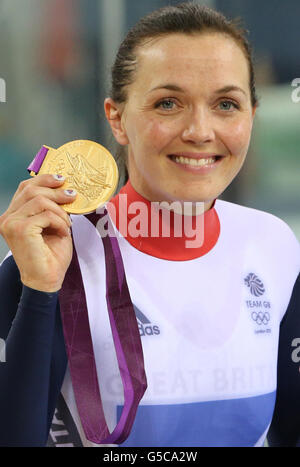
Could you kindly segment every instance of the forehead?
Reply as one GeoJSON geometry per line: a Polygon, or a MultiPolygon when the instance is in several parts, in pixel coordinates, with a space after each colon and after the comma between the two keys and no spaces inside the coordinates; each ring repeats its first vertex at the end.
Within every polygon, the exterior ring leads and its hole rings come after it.
{"type": "Polygon", "coordinates": [[[244,53],[241,48],[231,37],[218,33],[193,34],[192,35],[178,34],[172,34],[151,40],[140,47],[137,53],[138,64],[135,83],[144,87],[154,87],[160,84],[161,80],[176,81],[188,85],[196,82],[202,85],[217,85],[232,84],[243,86],[246,90],[249,85],[249,66],[244,53]]]}

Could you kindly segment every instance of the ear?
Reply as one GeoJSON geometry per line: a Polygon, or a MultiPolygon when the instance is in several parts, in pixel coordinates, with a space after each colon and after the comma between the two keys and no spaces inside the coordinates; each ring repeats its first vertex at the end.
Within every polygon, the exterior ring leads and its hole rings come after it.
{"type": "Polygon", "coordinates": [[[252,112],[252,118],[254,119],[258,106],[257,104],[253,107],[252,112]]]}
{"type": "Polygon", "coordinates": [[[117,142],[122,145],[128,145],[129,143],[123,121],[122,117],[123,113],[124,107],[119,104],[117,104],[110,98],[106,98],[104,102],[104,107],[105,113],[108,123],[109,123],[114,136],[117,142]]]}

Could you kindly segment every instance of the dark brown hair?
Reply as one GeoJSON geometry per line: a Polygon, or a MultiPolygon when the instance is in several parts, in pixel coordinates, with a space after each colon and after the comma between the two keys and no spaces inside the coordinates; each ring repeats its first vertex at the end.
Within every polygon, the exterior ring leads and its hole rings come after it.
{"type": "MultiPolygon", "coordinates": [[[[247,32],[241,25],[241,19],[228,20],[224,15],[208,7],[190,2],[186,2],[175,6],[166,6],[155,11],[140,19],[136,25],[130,30],[120,46],[112,69],[112,73],[110,97],[117,103],[127,102],[127,91],[126,87],[132,83],[137,69],[137,49],[143,46],[146,40],[173,33],[194,34],[212,32],[217,32],[229,36],[240,46],[244,53],[248,63],[249,69],[249,85],[251,97],[251,103],[254,108],[258,103],[255,86],[255,77],[251,46],[247,39],[247,32]]],[[[116,158],[120,168],[124,169],[124,151],[122,147],[117,152],[116,158]]],[[[128,174],[126,173],[124,183],[128,179],[128,174]]]]}

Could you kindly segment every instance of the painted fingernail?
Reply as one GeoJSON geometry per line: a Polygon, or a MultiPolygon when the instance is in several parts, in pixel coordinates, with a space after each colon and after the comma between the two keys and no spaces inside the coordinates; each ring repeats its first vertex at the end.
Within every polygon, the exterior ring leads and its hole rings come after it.
{"type": "Polygon", "coordinates": [[[53,178],[58,181],[62,181],[65,180],[65,177],[59,174],[53,174],[53,178]]]}
{"type": "Polygon", "coordinates": [[[64,193],[68,196],[75,196],[77,194],[76,190],[68,189],[63,191],[65,192],[64,193]]]}

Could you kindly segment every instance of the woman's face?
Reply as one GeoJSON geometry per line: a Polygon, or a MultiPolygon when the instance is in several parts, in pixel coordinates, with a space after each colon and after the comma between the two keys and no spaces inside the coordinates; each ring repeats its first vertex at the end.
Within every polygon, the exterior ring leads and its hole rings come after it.
{"type": "Polygon", "coordinates": [[[205,201],[205,209],[209,209],[215,199],[224,191],[241,169],[249,146],[254,114],[251,104],[248,63],[241,49],[231,38],[217,33],[190,36],[181,34],[174,34],[153,40],[139,49],[137,71],[134,82],[127,88],[127,103],[116,106],[110,98],[106,100],[105,107],[108,118],[118,115],[111,123],[116,139],[123,145],[128,145],[128,168],[130,180],[136,191],[151,201],[205,201]]]}

